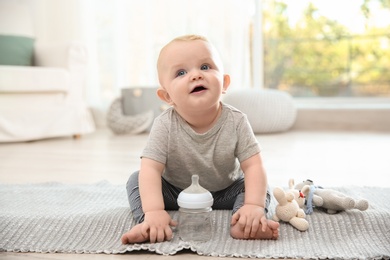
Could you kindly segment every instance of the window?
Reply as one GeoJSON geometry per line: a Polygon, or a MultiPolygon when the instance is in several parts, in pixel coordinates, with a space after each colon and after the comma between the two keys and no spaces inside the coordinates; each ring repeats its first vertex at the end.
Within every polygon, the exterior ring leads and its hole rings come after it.
{"type": "Polygon", "coordinates": [[[290,0],[263,0],[264,59],[264,79],[266,88],[282,89],[297,97],[390,97],[390,2],[386,0],[330,0],[326,1],[316,0],[302,0],[298,1],[290,0]]]}

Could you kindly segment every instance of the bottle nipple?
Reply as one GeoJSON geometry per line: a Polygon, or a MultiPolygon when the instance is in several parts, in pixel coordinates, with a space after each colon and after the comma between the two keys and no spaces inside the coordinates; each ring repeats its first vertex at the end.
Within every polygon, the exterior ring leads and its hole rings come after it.
{"type": "Polygon", "coordinates": [[[184,190],[184,192],[189,193],[207,193],[208,191],[199,184],[199,176],[197,175],[192,175],[192,181],[191,185],[184,190]]]}
{"type": "Polygon", "coordinates": [[[197,175],[192,175],[192,181],[191,185],[182,191],[179,195],[177,201],[179,206],[184,208],[193,209],[199,209],[204,208],[211,207],[213,203],[213,198],[211,193],[206,189],[202,187],[199,183],[199,176],[197,175]]]}

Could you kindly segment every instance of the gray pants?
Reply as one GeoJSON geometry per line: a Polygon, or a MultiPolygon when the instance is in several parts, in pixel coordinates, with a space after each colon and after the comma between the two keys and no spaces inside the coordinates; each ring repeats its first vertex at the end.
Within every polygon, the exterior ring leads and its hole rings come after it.
{"type": "MultiPolygon", "coordinates": [[[[244,202],[245,189],[244,186],[244,178],[240,178],[227,188],[221,191],[211,192],[214,200],[213,209],[221,209],[228,210],[232,209],[232,214],[234,214],[237,210],[243,206],[244,202]]],[[[133,216],[137,223],[143,222],[144,218],[139,191],[139,186],[138,181],[139,171],[136,171],[130,176],[126,186],[127,190],[128,199],[133,216]]],[[[179,208],[177,201],[178,196],[182,189],[176,187],[167,182],[163,177],[162,179],[162,192],[165,206],[165,210],[178,210],[179,208]]],[[[265,204],[265,213],[267,213],[271,197],[268,189],[265,204]]]]}

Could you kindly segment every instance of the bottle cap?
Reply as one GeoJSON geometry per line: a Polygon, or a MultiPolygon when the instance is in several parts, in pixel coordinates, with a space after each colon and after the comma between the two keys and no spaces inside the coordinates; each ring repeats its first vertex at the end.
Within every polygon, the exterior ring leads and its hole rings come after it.
{"type": "Polygon", "coordinates": [[[198,209],[210,207],[213,205],[213,198],[211,193],[200,185],[199,182],[199,176],[197,175],[192,175],[192,184],[187,188],[180,193],[177,200],[179,207],[190,209],[198,209]]]}

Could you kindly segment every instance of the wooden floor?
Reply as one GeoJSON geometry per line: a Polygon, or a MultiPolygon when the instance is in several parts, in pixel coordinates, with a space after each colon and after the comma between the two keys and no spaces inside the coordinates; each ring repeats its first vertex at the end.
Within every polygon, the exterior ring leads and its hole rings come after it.
{"type": "MultiPolygon", "coordinates": [[[[286,187],[289,179],[293,177],[297,183],[310,177],[316,184],[326,187],[348,185],[371,186],[384,186],[389,187],[388,175],[390,171],[389,149],[390,145],[390,132],[346,132],[340,131],[328,132],[314,131],[310,132],[290,131],[290,132],[257,136],[260,143],[270,185],[286,187]]],[[[114,184],[125,184],[129,175],[139,168],[139,156],[147,139],[147,134],[139,135],[116,136],[106,129],[101,129],[94,133],[74,140],[70,137],[50,139],[31,142],[0,144],[0,183],[36,183],[45,182],[80,183],[93,183],[103,180],[107,180],[114,184]]],[[[129,258],[143,260],[148,259],[152,260],[166,258],[153,253],[143,252],[138,252],[121,255],[87,254],[82,255],[62,254],[0,253],[0,259],[125,259],[129,258]]],[[[173,256],[173,259],[201,259],[196,254],[186,251],[173,256]]],[[[218,259],[213,256],[206,259],[218,259]]]]}

